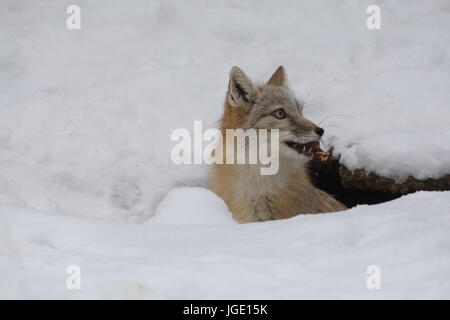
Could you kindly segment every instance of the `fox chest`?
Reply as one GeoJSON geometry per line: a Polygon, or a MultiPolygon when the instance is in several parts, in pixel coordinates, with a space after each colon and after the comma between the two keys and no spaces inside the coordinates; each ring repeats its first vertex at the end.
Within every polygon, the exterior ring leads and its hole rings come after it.
{"type": "MultiPolygon", "coordinates": [[[[248,180],[246,183],[239,186],[235,186],[234,198],[230,207],[236,219],[241,222],[250,222],[271,220],[276,219],[279,214],[279,208],[283,206],[279,202],[279,200],[275,193],[276,189],[273,184],[267,183],[257,183],[249,184],[248,180]]],[[[235,182],[239,183],[239,180],[235,182]]]]}

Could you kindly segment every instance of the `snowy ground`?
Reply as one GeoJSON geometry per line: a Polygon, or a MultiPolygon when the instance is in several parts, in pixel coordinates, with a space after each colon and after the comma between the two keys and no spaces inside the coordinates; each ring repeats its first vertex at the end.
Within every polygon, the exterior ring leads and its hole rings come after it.
{"type": "Polygon", "coordinates": [[[202,188],[184,188],[173,191],[181,198],[189,194],[189,198],[175,206],[169,196],[160,207],[160,215],[171,214],[173,218],[139,224],[128,224],[44,215],[26,210],[0,207],[1,231],[8,236],[0,244],[0,298],[103,298],[274,299],[324,298],[374,299],[389,298],[450,298],[450,192],[423,192],[403,197],[393,202],[371,206],[359,206],[348,211],[331,215],[317,215],[299,216],[289,220],[243,225],[224,219],[226,208],[220,199],[202,188]],[[66,288],[66,267],[77,264],[81,269],[81,289],[71,291],[66,288]],[[186,206],[201,212],[205,206],[215,208],[205,220],[178,224],[185,214],[186,206]],[[365,270],[372,265],[377,265],[381,272],[381,289],[369,290],[366,285],[368,275],[365,270]]]}
{"type": "Polygon", "coordinates": [[[359,207],[342,214],[300,217],[286,221],[241,226],[233,224],[222,201],[203,189],[174,189],[181,186],[206,187],[206,166],[176,166],[170,162],[171,134],[175,128],[192,129],[194,120],[203,120],[205,127],[214,126],[221,114],[230,67],[237,64],[256,80],[265,81],[280,63],[286,66],[292,89],[306,102],[305,114],[325,128],[324,148],[331,145],[348,168],[363,168],[401,181],[410,175],[420,178],[437,177],[450,173],[450,93],[450,3],[446,0],[418,1],[203,1],[102,1],[2,0],[0,6],[0,203],[0,297],[101,297],[224,298],[379,297],[449,297],[449,269],[448,231],[449,193],[418,193],[381,206],[359,207]],[[83,290],[74,293],[65,289],[65,265],[78,262],[83,268],[83,290]],[[379,264],[383,272],[383,289],[375,292],[365,288],[365,268],[370,264],[379,264]],[[370,32],[366,27],[366,7],[375,2],[381,7],[382,30],[370,32]],[[67,5],[80,4],[82,12],[82,30],[66,30],[67,5]]]}

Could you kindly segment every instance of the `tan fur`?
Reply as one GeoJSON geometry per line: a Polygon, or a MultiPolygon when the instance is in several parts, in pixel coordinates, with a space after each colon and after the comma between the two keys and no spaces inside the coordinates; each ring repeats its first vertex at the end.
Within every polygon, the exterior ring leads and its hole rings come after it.
{"type": "MultiPolygon", "coordinates": [[[[234,219],[241,223],[289,218],[299,214],[333,212],[347,209],[344,205],[340,203],[327,193],[314,187],[311,182],[305,167],[307,161],[289,156],[285,156],[281,151],[280,156],[279,170],[277,174],[264,176],[259,174],[260,165],[214,164],[211,171],[211,189],[225,201],[233,215],[234,219]]],[[[239,68],[233,67],[230,76],[230,83],[225,102],[224,114],[220,122],[221,129],[224,141],[226,136],[225,129],[249,128],[249,116],[252,105],[259,105],[262,98],[270,102],[272,98],[270,92],[277,92],[273,86],[286,88],[287,80],[284,68],[280,66],[265,86],[254,86],[251,82],[239,68]],[[237,82],[244,90],[245,97],[233,88],[233,81],[237,82]],[[262,96],[269,89],[269,96],[262,96]],[[266,85],[270,87],[265,90],[266,85]]],[[[317,126],[300,114],[293,114],[291,122],[295,122],[299,131],[298,135],[299,139],[305,137],[309,139],[313,131],[317,126]]],[[[271,118],[261,116],[262,120],[258,120],[258,126],[266,124],[271,118]]],[[[281,130],[291,132],[283,122],[279,120],[281,130]]],[[[292,98],[288,97],[285,103],[292,102],[292,98]]]]}

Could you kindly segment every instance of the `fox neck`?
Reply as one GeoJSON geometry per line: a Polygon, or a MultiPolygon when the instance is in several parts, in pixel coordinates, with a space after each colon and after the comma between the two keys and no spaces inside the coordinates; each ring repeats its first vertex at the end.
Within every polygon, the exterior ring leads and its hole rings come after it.
{"type": "Polygon", "coordinates": [[[247,196],[251,195],[255,197],[271,194],[276,194],[282,192],[284,188],[288,187],[292,180],[302,180],[302,185],[306,188],[313,185],[311,185],[307,171],[304,165],[300,162],[290,159],[285,159],[281,158],[280,160],[279,169],[277,173],[273,175],[261,175],[261,165],[234,165],[237,175],[236,184],[240,186],[235,190],[243,190],[247,196]]]}

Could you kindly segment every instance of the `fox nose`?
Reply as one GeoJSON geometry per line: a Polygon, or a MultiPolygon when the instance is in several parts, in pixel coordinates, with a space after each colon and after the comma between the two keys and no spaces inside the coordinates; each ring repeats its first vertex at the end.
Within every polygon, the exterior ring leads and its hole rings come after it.
{"type": "Polygon", "coordinates": [[[322,136],[324,133],[324,129],[320,127],[316,127],[315,129],[315,133],[319,135],[320,136],[322,136]]]}

